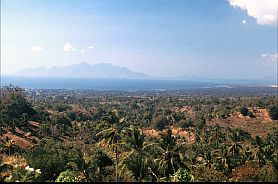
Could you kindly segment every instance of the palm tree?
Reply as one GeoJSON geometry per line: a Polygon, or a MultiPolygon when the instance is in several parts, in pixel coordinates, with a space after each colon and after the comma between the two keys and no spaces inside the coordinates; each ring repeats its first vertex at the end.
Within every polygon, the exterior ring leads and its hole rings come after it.
{"type": "Polygon", "coordinates": [[[194,161],[195,159],[195,164],[199,164],[205,168],[206,170],[210,170],[214,168],[215,164],[214,166],[215,162],[214,164],[214,158],[212,154],[212,151],[210,150],[203,150],[203,153],[201,154],[196,155],[194,161]]]}
{"type": "Polygon", "coordinates": [[[157,148],[158,154],[160,155],[159,162],[158,170],[162,172],[168,181],[171,175],[175,173],[178,168],[184,168],[188,170],[190,169],[182,162],[182,154],[180,154],[181,149],[184,144],[185,143],[177,144],[176,143],[176,139],[172,134],[172,130],[170,129],[169,128],[165,134],[161,134],[162,139],[160,144],[157,148]]]}
{"type": "Polygon", "coordinates": [[[211,130],[211,135],[208,141],[210,141],[208,142],[214,146],[218,147],[220,143],[222,143],[223,142],[225,138],[221,131],[221,129],[219,125],[218,124],[214,126],[213,126],[211,130]]]}
{"type": "Polygon", "coordinates": [[[241,150],[242,152],[243,150],[243,149],[241,145],[242,141],[241,143],[241,138],[238,130],[232,130],[230,137],[232,142],[232,143],[228,149],[228,153],[231,154],[232,157],[236,157],[239,156],[241,150]]]}
{"type": "Polygon", "coordinates": [[[143,132],[137,128],[128,128],[126,134],[127,132],[127,137],[129,138],[129,142],[132,149],[128,155],[124,158],[120,164],[122,167],[122,171],[125,171],[126,166],[128,168],[127,169],[131,171],[132,175],[134,176],[137,181],[142,181],[142,180],[146,175],[148,170],[146,165],[147,165],[148,160],[146,156],[147,153],[146,150],[150,145],[151,144],[145,145],[143,132]]]}
{"type": "Polygon", "coordinates": [[[111,125],[111,127],[106,129],[102,131],[95,135],[98,137],[100,137],[101,136],[105,138],[100,142],[99,141],[98,145],[103,145],[101,144],[107,145],[112,147],[112,151],[116,150],[115,151],[115,157],[116,169],[115,167],[116,183],[118,180],[118,146],[123,143],[119,143],[119,141],[123,128],[125,128],[124,119],[125,118],[120,118],[117,110],[112,110],[114,111],[109,112],[103,117],[103,121],[111,125]]]}
{"type": "Polygon", "coordinates": [[[214,166],[215,166],[217,170],[219,170],[225,174],[229,174],[231,171],[231,160],[229,156],[228,157],[228,153],[227,149],[223,148],[224,149],[217,150],[213,150],[212,155],[214,159],[215,157],[215,161],[214,166]]]}
{"type": "Polygon", "coordinates": [[[269,148],[271,148],[271,143],[270,143],[266,145],[263,142],[261,138],[262,137],[256,136],[255,141],[256,145],[255,146],[252,150],[252,156],[251,154],[252,159],[258,160],[259,165],[262,165],[266,163],[266,153],[270,153],[271,156],[272,154],[272,153],[269,148]]]}
{"type": "Polygon", "coordinates": [[[227,148],[227,154],[226,159],[227,157],[230,161],[231,169],[232,169],[240,165],[245,162],[247,158],[246,153],[242,146],[242,142],[243,138],[241,134],[240,135],[240,131],[236,129],[232,129],[230,135],[231,143],[227,148]]]}
{"type": "Polygon", "coordinates": [[[82,151],[80,150],[82,149],[77,149],[75,153],[73,151],[73,154],[77,154],[73,156],[71,160],[67,163],[67,167],[70,167],[72,170],[72,167],[76,169],[73,170],[76,170],[81,171],[82,174],[85,178],[87,183],[88,182],[90,181],[90,176],[89,174],[95,170],[90,156],[86,153],[82,151]]]}
{"type": "Polygon", "coordinates": [[[105,167],[108,166],[114,165],[113,164],[113,162],[111,158],[107,155],[106,154],[106,153],[100,150],[98,150],[94,158],[94,163],[98,168],[98,172],[99,178],[98,176],[100,183],[102,180],[103,172],[105,167]]]}
{"type": "MultiPolygon", "coordinates": [[[[264,153],[265,159],[270,160],[276,168],[278,167],[277,162],[277,138],[276,140],[272,138],[273,137],[269,135],[265,141],[264,153]]],[[[276,135],[278,135],[277,133],[276,135]]]]}

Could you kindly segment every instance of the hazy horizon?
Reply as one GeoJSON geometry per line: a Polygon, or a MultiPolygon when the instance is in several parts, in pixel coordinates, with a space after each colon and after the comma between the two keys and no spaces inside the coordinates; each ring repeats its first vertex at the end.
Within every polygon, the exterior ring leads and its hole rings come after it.
{"type": "MultiPolygon", "coordinates": [[[[86,70],[82,72],[86,72],[88,68],[85,66],[90,65],[90,67],[98,66],[102,66],[102,69],[104,69],[108,66],[116,67],[116,69],[117,70],[117,68],[124,68],[130,71],[131,72],[138,73],[135,71],[133,71],[126,67],[125,67],[114,65],[110,63],[102,63],[90,64],[84,61],[83,62],[75,64],[62,66],[53,66],[45,67],[25,68],[21,70],[11,73],[3,73],[2,76],[27,77],[53,77],[58,77],[60,76],[43,75],[42,76],[40,72],[44,72],[44,70],[50,71],[53,69],[57,69],[60,71],[61,75],[60,77],[65,78],[88,78],[97,79],[95,78],[97,77],[92,77],[84,73],[84,75],[78,77],[74,77],[73,74],[69,75],[68,75],[61,70],[62,68],[65,69],[72,69],[73,66],[78,67],[74,69],[83,69],[79,67],[83,65],[86,70]],[[26,72],[32,72],[31,75],[26,75],[26,72]],[[34,71],[36,73],[40,73],[39,75],[35,74],[34,75],[34,71]]],[[[197,81],[203,81],[210,82],[208,81],[221,82],[219,83],[224,82],[228,83],[232,81],[234,82],[237,81],[247,82],[247,81],[251,82],[255,82],[259,83],[264,82],[264,84],[266,84],[265,82],[267,82],[275,84],[277,83],[277,74],[272,76],[270,75],[266,77],[262,77],[258,76],[255,78],[243,78],[245,79],[232,77],[230,78],[224,77],[220,78],[212,75],[210,76],[200,76],[202,75],[196,76],[192,76],[184,74],[178,75],[158,76],[150,75],[143,73],[140,72],[140,74],[146,75],[147,78],[137,78],[140,79],[165,80],[174,80],[197,81]]],[[[98,76],[97,78],[100,79],[104,78],[102,79],[109,78],[107,79],[112,79],[115,77],[104,77],[98,76]]],[[[108,68],[103,72],[108,72],[112,69],[108,68]]],[[[112,72],[113,73],[118,71],[116,71],[112,72]]]]}
{"type": "Polygon", "coordinates": [[[132,71],[158,77],[181,76],[203,77],[210,76],[221,79],[255,79],[273,76],[277,76],[277,11],[278,1],[272,0],[259,1],[239,0],[214,0],[210,1],[200,0],[148,0],[136,1],[120,0],[116,1],[110,0],[61,0],[57,1],[51,0],[1,0],[1,75],[13,73],[17,71],[29,68],[64,66],[85,62],[92,65],[100,63],[109,63],[116,66],[126,67],[132,71]]]}

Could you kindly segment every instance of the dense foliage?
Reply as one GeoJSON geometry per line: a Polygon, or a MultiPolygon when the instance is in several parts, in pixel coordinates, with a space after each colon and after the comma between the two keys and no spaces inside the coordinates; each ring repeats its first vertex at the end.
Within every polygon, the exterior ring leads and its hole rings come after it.
{"type": "Polygon", "coordinates": [[[1,88],[0,115],[1,128],[0,133],[0,181],[45,181],[68,182],[124,181],[181,182],[204,181],[278,181],[278,157],[277,100],[275,96],[268,95],[264,96],[224,96],[218,95],[196,96],[179,94],[173,95],[147,92],[130,95],[119,92],[94,92],[83,91],[79,92],[65,91],[25,91],[19,88],[10,87],[1,88]],[[262,122],[265,129],[254,132],[253,128],[262,122]],[[249,125],[244,126],[248,121],[249,125]]]}
{"type": "Polygon", "coordinates": [[[270,117],[274,120],[278,120],[278,105],[274,105],[276,106],[272,106],[269,111],[270,111],[270,117]]]}

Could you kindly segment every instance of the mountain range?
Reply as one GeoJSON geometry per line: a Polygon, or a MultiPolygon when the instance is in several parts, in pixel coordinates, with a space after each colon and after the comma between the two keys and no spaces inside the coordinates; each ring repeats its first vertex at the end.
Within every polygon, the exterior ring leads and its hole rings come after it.
{"type": "Polygon", "coordinates": [[[12,74],[17,76],[40,77],[62,77],[83,78],[100,78],[123,79],[151,79],[152,77],[143,73],[136,72],[132,71],[125,67],[115,66],[111,64],[105,63],[101,63],[93,65],[84,62],[67,66],[54,66],[50,68],[43,67],[37,68],[32,68],[21,70],[17,72],[16,72],[12,74]]]}
{"type": "Polygon", "coordinates": [[[10,75],[16,76],[33,77],[53,77],[76,78],[88,78],[111,79],[151,79],[174,80],[181,80],[192,81],[199,82],[197,81],[207,82],[237,84],[277,84],[277,78],[278,78],[277,74],[272,76],[266,77],[259,77],[255,79],[225,79],[215,76],[189,76],[181,74],[170,76],[160,77],[152,76],[142,73],[132,71],[125,67],[115,66],[111,64],[105,63],[101,63],[93,65],[89,64],[85,62],[80,63],[67,66],[55,66],[48,68],[44,67],[36,68],[32,68],[21,70],[10,75]]]}

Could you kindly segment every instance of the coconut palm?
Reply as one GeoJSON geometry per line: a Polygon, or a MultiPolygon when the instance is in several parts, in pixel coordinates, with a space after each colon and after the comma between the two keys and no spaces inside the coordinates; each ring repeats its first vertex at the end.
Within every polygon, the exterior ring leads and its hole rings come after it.
{"type": "Polygon", "coordinates": [[[209,143],[216,147],[220,146],[218,145],[225,141],[225,136],[222,134],[220,126],[217,123],[217,125],[212,127],[211,131],[211,135],[209,139],[208,138],[209,143]]]}
{"type": "Polygon", "coordinates": [[[102,181],[103,179],[103,174],[104,168],[108,166],[112,166],[113,164],[113,162],[111,158],[104,152],[100,150],[98,150],[94,157],[93,161],[96,166],[97,166],[98,174],[99,178],[98,176],[98,181],[102,181]]]}
{"type": "Polygon", "coordinates": [[[212,151],[208,150],[204,150],[203,153],[204,154],[200,154],[196,155],[196,157],[194,159],[195,164],[201,165],[202,166],[207,170],[215,169],[214,168],[214,158],[212,154],[212,151]]]}
{"type": "Polygon", "coordinates": [[[232,161],[228,155],[228,152],[226,148],[225,150],[225,147],[222,149],[213,150],[212,155],[215,160],[215,161],[214,165],[217,170],[223,172],[225,173],[223,174],[228,174],[230,173],[232,169],[231,168],[231,161],[232,161]]]}
{"type": "Polygon", "coordinates": [[[225,155],[225,159],[226,158],[230,161],[230,165],[231,169],[232,169],[244,163],[247,159],[247,157],[248,153],[246,153],[242,146],[243,140],[244,139],[240,131],[236,129],[232,129],[231,131],[230,129],[230,139],[231,143],[227,146],[225,150],[222,151],[227,151],[225,155]]]}
{"type": "Polygon", "coordinates": [[[120,164],[122,167],[122,172],[125,172],[125,168],[126,168],[130,171],[134,178],[138,181],[142,181],[146,176],[148,172],[147,163],[148,163],[147,154],[147,150],[152,144],[148,144],[146,145],[144,141],[144,135],[142,131],[136,128],[128,128],[126,132],[128,138],[129,144],[132,148],[129,154],[125,157],[124,158],[120,164]]]}
{"type": "Polygon", "coordinates": [[[158,153],[159,157],[158,162],[159,160],[158,169],[167,180],[171,177],[169,176],[173,174],[177,171],[178,168],[184,168],[188,170],[189,172],[189,168],[182,162],[183,157],[181,153],[180,152],[184,143],[178,144],[176,143],[176,139],[172,134],[172,130],[168,129],[166,133],[162,134],[161,135],[161,139],[162,139],[160,144],[157,148],[158,153]]]}
{"type": "Polygon", "coordinates": [[[112,146],[112,151],[115,151],[115,157],[116,169],[115,167],[116,183],[118,180],[118,148],[120,144],[123,144],[120,142],[120,137],[123,129],[125,128],[124,119],[125,118],[120,118],[117,110],[112,110],[114,111],[109,112],[103,117],[103,121],[109,124],[111,127],[104,130],[95,135],[98,137],[102,137],[104,139],[97,144],[100,145],[112,146]]]}
{"type": "Polygon", "coordinates": [[[274,153],[275,148],[275,143],[274,143],[270,140],[265,140],[268,142],[266,143],[265,144],[261,138],[262,137],[256,136],[255,141],[255,145],[253,149],[251,151],[252,153],[251,158],[258,161],[259,165],[261,166],[265,164],[267,159],[272,158],[274,153]]]}
{"type": "Polygon", "coordinates": [[[74,152],[70,152],[69,154],[71,155],[72,158],[70,160],[67,164],[67,168],[72,169],[70,170],[75,170],[80,171],[85,178],[86,182],[91,181],[90,178],[90,173],[93,173],[95,169],[95,168],[92,161],[91,156],[86,153],[82,151],[80,150],[82,149],[78,149],[74,152]],[[75,154],[73,155],[70,154],[75,154]]]}
{"type": "Polygon", "coordinates": [[[243,150],[243,148],[241,144],[242,143],[241,140],[242,140],[241,138],[238,130],[232,130],[230,136],[232,143],[228,149],[228,153],[231,154],[232,157],[236,157],[239,156],[241,150],[242,152],[243,150]]]}

